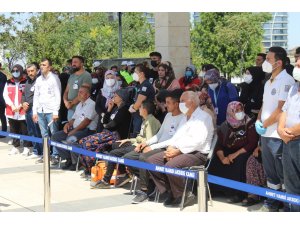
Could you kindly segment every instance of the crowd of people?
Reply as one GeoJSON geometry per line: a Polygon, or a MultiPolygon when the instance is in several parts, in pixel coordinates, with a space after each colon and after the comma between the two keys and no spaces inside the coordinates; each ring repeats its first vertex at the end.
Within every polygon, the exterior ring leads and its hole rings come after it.
{"type": "MultiPolygon", "coordinates": [[[[183,75],[177,80],[171,62],[162,60],[160,52],[151,52],[149,56],[151,61],[149,66],[147,61],[137,64],[131,61],[123,61],[120,66],[103,67],[99,61],[93,62],[93,71],[86,70],[84,56],[74,56],[69,60],[61,73],[53,69],[51,59],[45,58],[39,63],[28,64],[25,69],[20,65],[14,65],[11,70],[12,78],[8,79],[0,70],[0,116],[3,131],[7,131],[7,119],[11,133],[40,137],[48,137],[54,141],[77,146],[87,150],[168,167],[183,168],[192,166],[205,165],[210,151],[215,151],[209,169],[209,174],[293,194],[300,195],[300,110],[299,106],[300,56],[300,47],[296,49],[294,69],[288,62],[286,51],[280,47],[271,47],[267,54],[259,53],[256,58],[255,65],[245,69],[242,83],[237,87],[221,75],[219,69],[213,64],[202,65],[199,74],[194,65],[187,65],[183,75]],[[215,134],[219,138],[213,150],[210,145],[215,134]]],[[[121,187],[127,183],[136,175],[140,181],[140,187],[132,201],[134,205],[154,198],[155,190],[159,192],[161,200],[166,207],[179,207],[183,196],[185,196],[185,206],[190,204],[196,199],[191,186],[187,187],[189,194],[184,195],[184,178],[172,175],[149,171],[140,168],[128,167],[107,161],[106,171],[102,179],[89,183],[92,189],[109,189],[114,172],[117,168],[116,186],[121,187]]],[[[91,157],[82,155],[56,147],[51,147],[51,163],[54,167],[61,160],[66,160],[61,169],[75,171],[77,162],[83,171],[80,176],[89,180],[91,171],[97,160],[91,157]]],[[[211,185],[212,193],[226,195],[230,203],[240,203],[244,206],[250,206],[262,200],[260,196],[217,185],[211,185]]],[[[21,154],[39,163],[43,163],[43,150],[41,144],[23,141],[23,150],[19,139],[12,139],[9,155],[21,154]]],[[[286,211],[300,211],[300,207],[267,198],[259,211],[278,211],[281,207],[286,211]]]]}

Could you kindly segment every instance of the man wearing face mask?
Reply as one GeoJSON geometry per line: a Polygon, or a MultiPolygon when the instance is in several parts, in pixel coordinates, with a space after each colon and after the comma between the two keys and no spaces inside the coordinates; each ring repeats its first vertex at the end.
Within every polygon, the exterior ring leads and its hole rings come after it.
{"type": "Polygon", "coordinates": [[[200,88],[201,82],[196,73],[196,69],[194,65],[191,65],[187,67],[186,68],[184,76],[179,79],[180,88],[184,91],[192,89],[192,90],[200,88]]]}
{"type": "MultiPolygon", "coordinates": [[[[25,112],[22,106],[21,101],[23,92],[25,87],[26,79],[22,77],[23,71],[23,67],[17,63],[12,69],[11,73],[13,77],[9,80],[7,82],[4,87],[3,96],[6,103],[6,116],[8,119],[9,124],[11,133],[27,135],[27,129],[25,119],[25,112]]],[[[19,154],[19,150],[16,148],[20,146],[20,139],[13,139],[13,147],[9,153],[10,155],[19,154]]],[[[24,148],[23,152],[29,152],[29,148],[32,144],[29,142],[24,140],[23,144],[24,148]]]]}
{"type": "MultiPolygon", "coordinates": [[[[256,130],[261,136],[262,160],[267,179],[267,186],[272,189],[277,190],[284,190],[282,160],[282,149],[283,143],[277,132],[277,127],[278,119],[288,95],[288,92],[291,86],[295,83],[293,78],[287,74],[285,68],[287,52],[281,47],[271,47],[267,55],[266,60],[262,65],[263,72],[271,73],[271,78],[266,83],[264,87],[263,104],[255,124],[256,130]]],[[[259,211],[278,211],[281,203],[279,201],[271,199],[267,199],[262,207],[259,211]]]]}
{"type": "MultiPolygon", "coordinates": [[[[300,58],[298,58],[295,65],[293,72],[293,77],[298,82],[294,84],[289,91],[287,99],[282,109],[283,112],[281,114],[278,125],[278,133],[283,141],[283,150],[282,159],[284,178],[284,182],[287,193],[296,195],[300,196],[300,114],[299,116],[300,108],[300,101],[299,97],[300,93],[300,58]]],[[[300,206],[291,204],[290,211],[295,212],[300,212],[300,206]]]]}
{"type": "Polygon", "coordinates": [[[148,78],[150,83],[153,84],[153,83],[158,77],[158,66],[161,62],[162,57],[161,54],[162,53],[156,52],[151,52],[149,55],[150,57],[152,69],[151,68],[149,72],[149,76],[148,78]]]}
{"type": "Polygon", "coordinates": [[[64,103],[66,107],[68,110],[68,122],[72,117],[75,111],[76,105],[80,102],[78,98],[78,94],[79,88],[81,85],[85,83],[85,84],[92,85],[92,79],[91,74],[87,72],[84,68],[84,58],[81,56],[73,56],[72,58],[72,62],[73,74],[70,75],[66,89],[63,96],[64,103]]]}

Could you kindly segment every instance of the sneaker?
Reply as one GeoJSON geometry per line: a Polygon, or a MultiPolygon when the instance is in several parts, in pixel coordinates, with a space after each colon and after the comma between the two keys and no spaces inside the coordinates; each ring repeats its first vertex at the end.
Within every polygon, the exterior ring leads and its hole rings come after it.
{"type": "Polygon", "coordinates": [[[98,181],[95,185],[91,185],[91,188],[100,189],[110,189],[111,187],[111,185],[103,180],[98,181]]]}
{"type": "Polygon", "coordinates": [[[120,176],[122,177],[118,176],[117,182],[116,180],[116,185],[117,187],[121,187],[128,183],[132,180],[132,176],[131,178],[128,174],[125,174],[125,176],[120,176]]]}
{"type": "Polygon", "coordinates": [[[258,208],[257,212],[278,212],[278,209],[275,209],[271,207],[266,206],[268,205],[264,205],[259,209],[258,208]]]}
{"type": "Polygon", "coordinates": [[[148,197],[146,193],[142,191],[137,191],[137,194],[132,201],[132,204],[138,204],[146,201],[147,199],[148,201],[148,197]]]}
{"type": "Polygon", "coordinates": [[[40,158],[35,162],[36,164],[45,162],[43,161],[43,157],[42,157],[40,158]]]}
{"type": "Polygon", "coordinates": [[[10,139],[7,144],[10,145],[12,145],[13,141],[13,139],[10,139]]]}
{"type": "Polygon", "coordinates": [[[59,161],[58,156],[55,156],[51,157],[51,158],[50,162],[51,160],[51,165],[55,165],[59,164],[59,161]]]}
{"type": "Polygon", "coordinates": [[[11,155],[19,154],[20,153],[18,149],[15,147],[14,146],[8,154],[11,155]]]}
{"type": "Polygon", "coordinates": [[[39,155],[37,155],[33,153],[33,154],[30,155],[26,157],[26,161],[28,159],[34,159],[41,158],[41,156],[39,155]]]}
{"type": "Polygon", "coordinates": [[[89,175],[89,172],[85,171],[83,171],[80,175],[81,178],[87,179],[89,175]]]}
{"type": "Polygon", "coordinates": [[[29,156],[30,154],[30,149],[26,147],[25,146],[21,155],[25,156],[29,156]]]}

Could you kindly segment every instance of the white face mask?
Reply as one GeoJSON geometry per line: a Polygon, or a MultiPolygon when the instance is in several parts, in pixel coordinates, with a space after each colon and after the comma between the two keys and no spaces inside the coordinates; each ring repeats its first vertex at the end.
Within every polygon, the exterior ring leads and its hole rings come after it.
{"type": "Polygon", "coordinates": [[[132,75],[132,79],[133,77],[134,81],[138,82],[136,81],[139,81],[139,77],[137,73],[135,71],[132,75]]]}
{"type": "Polygon", "coordinates": [[[93,84],[97,84],[98,83],[98,79],[96,78],[92,78],[92,82],[93,84]]]}
{"type": "Polygon", "coordinates": [[[18,78],[20,77],[20,72],[14,72],[12,73],[13,77],[18,78]]]}
{"type": "Polygon", "coordinates": [[[116,79],[105,79],[106,85],[110,87],[114,85],[116,81],[114,80],[116,79]]]}
{"type": "Polygon", "coordinates": [[[216,83],[211,83],[213,84],[208,84],[210,89],[215,90],[218,86],[220,84],[216,83]]]}
{"type": "Polygon", "coordinates": [[[206,72],[201,71],[198,76],[200,77],[204,77],[205,73],[206,72]]]}
{"type": "Polygon", "coordinates": [[[182,113],[185,114],[188,112],[189,108],[185,106],[187,105],[184,103],[179,103],[179,108],[182,113]]]}
{"type": "Polygon", "coordinates": [[[272,64],[265,60],[262,65],[262,70],[267,73],[272,73],[273,69],[272,64]]]}
{"type": "Polygon", "coordinates": [[[295,80],[300,81],[300,68],[296,67],[294,67],[293,72],[293,76],[295,80]]]}
{"type": "Polygon", "coordinates": [[[238,120],[243,120],[245,116],[245,113],[243,112],[237,112],[239,113],[235,113],[235,118],[238,120]]]}
{"type": "Polygon", "coordinates": [[[243,77],[245,83],[250,84],[253,80],[253,79],[251,74],[244,74],[243,77]]]}

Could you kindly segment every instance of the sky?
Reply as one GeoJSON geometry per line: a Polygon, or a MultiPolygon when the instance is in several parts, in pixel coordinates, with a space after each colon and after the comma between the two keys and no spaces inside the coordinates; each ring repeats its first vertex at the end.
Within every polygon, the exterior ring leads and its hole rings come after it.
{"type": "Polygon", "coordinates": [[[296,13],[294,12],[290,12],[288,15],[288,21],[289,19],[288,28],[288,49],[291,49],[295,47],[299,47],[300,45],[300,28],[299,24],[300,18],[300,12],[296,13]]]}

